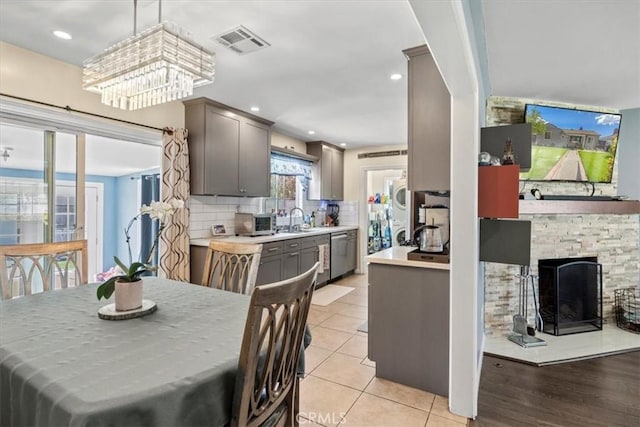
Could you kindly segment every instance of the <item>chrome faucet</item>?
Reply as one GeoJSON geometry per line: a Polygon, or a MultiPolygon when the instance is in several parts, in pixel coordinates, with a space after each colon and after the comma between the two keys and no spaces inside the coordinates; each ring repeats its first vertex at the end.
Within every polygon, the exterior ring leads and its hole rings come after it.
{"type": "MultiPolygon", "coordinates": [[[[289,215],[290,220],[289,225],[289,232],[293,232],[294,230],[293,225],[293,217],[292,215],[295,210],[299,210],[302,214],[303,222],[305,214],[303,210],[304,209],[302,209],[298,207],[295,207],[290,210],[289,215]]],[[[296,225],[297,229],[295,231],[299,231],[299,227],[299,226],[296,225]]]]}

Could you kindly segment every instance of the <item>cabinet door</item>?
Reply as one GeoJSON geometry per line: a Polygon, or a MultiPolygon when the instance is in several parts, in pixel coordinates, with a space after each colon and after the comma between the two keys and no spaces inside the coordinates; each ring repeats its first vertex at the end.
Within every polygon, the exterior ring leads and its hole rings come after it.
{"type": "Polygon", "coordinates": [[[357,266],[357,240],[356,236],[349,235],[347,242],[346,265],[347,271],[355,270],[357,266]]]}
{"type": "Polygon", "coordinates": [[[240,137],[240,121],[236,118],[226,116],[211,108],[207,108],[206,115],[205,169],[204,186],[205,194],[238,195],[238,144],[240,137]]]}
{"type": "Polygon", "coordinates": [[[284,280],[297,276],[299,269],[300,251],[296,251],[283,254],[282,264],[283,266],[283,275],[282,280],[284,280]]]}
{"type": "Polygon", "coordinates": [[[332,152],[331,160],[332,166],[331,175],[332,179],[331,184],[331,200],[343,200],[343,188],[344,160],[344,156],[343,152],[337,150],[332,152]]]}
{"type": "Polygon", "coordinates": [[[204,186],[204,193],[212,195],[240,195],[238,191],[238,165],[239,155],[238,148],[240,133],[240,121],[236,118],[226,116],[211,108],[206,108],[206,115],[205,167],[204,186]]]}
{"type": "Polygon", "coordinates": [[[282,255],[274,255],[276,256],[265,257],[261,258],[259,269],[257,274],[256,285],[260,285],[272,283],[282,280],[282,255]]]}
{"type": "Polygon", "coordinates": [[[321,199],[326,200],[332,200],[332,189],[331,185],[332,181],[332,155],[333,151],[330,147],[322,146],[321,173],[321,199]]]}
{"type": "Polygon", "coordinates": [[[427,52],[410,57],[409,64],[409,129],[408,152],[408,189],[412,191],[439,190],[450,190],[450,96],[431,55],[427,52]]]}
{"type": "Polygon", "coordinates": [[[318,260],[318,253],[319,251],[317,247],[309,247],[311,248],[304,249],[300,252],[300,256],[299,275],[309,270],[318,260]]]}
{"type": "Polygon", "coordinates": [[[239,152],[240,152],[238,174],[239,172],[239,194],[245,196],[254,196],[268,197],[270,190],[269,180],[270,176],[270,130],[268,127],[248,122],[243,122],[241,130],[239,152]]]}

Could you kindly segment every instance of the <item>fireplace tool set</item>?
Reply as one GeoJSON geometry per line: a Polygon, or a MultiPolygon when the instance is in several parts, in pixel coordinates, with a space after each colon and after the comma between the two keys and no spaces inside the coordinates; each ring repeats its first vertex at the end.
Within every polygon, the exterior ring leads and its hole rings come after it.
{"type": "Polygon", "coordinates": [[[543,322],[539,310],[535,286],[535,276],[530,273],[530,266],[520,265],[520,274],[516,275],[519,280],[519,305],[518,314],[513,315],[513,333],[507,338],[511,341],[525,348],[541,346],[545,346],[548,344],[543,340],[534,336],[535,330],[542,331],[543,327],[543,322]],[[528,286],[530,283],[535,311],[535,317],[534,326],[528,326],[528,286]]]}

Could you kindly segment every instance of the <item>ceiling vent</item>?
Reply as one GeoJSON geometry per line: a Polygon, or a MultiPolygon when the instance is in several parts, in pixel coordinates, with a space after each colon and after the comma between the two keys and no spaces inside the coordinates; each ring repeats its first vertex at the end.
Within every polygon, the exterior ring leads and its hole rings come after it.
{"type": "Polygon", "coordinates": [[[270,46],[270,44],[243,26],[239,26],[235,28],[213,37],[213,39],[225,47],[230,49],[239,54],[242,55],[266,48],[270,46]]]}

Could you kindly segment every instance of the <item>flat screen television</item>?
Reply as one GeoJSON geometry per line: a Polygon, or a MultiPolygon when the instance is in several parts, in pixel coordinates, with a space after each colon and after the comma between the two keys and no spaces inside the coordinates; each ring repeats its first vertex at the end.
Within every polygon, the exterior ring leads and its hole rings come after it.
{"type": "Polygon", "coordinates": [[[621,114],[616,114],[546,106],[528,103],[525,108],[525,122],[532,125],[532,138],[531,169],[520,174],[520,180],[547,181],[567,181],[601,183],[611,182],[621,120],[621,114]]]}

